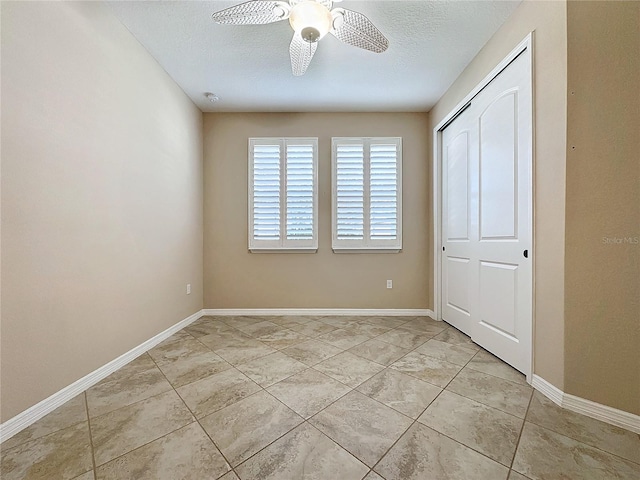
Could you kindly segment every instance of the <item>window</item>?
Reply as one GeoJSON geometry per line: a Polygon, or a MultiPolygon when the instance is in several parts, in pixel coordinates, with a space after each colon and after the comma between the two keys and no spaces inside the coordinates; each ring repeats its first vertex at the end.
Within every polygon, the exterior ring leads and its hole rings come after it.
{"type": "Polygon", "coordinates": [[[332,223],[333,229],[332,244],[334,252],[371,252],[376,251],[398,253],[402,248],[402,156],[401,137],[389,138],[332,138],[332,223]]]}
{"type": "Polygon", "coordinates": [[[249,143],[249,250],[253,252],[286,251],[317,251],[317,138],[250,138],[249,143]]]}

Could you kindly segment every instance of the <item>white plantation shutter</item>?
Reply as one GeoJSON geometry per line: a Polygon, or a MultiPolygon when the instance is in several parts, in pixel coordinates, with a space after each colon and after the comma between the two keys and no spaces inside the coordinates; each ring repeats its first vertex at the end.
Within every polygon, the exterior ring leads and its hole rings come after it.
{"type": "Polygon", "coordinates": [[[291,240],[297,239],[304,240],[312,240],[314,236],[314,146],[309,144],[293,144],[286,145],[286,239],[291,240]]]}
{"type": "Polygon", "coordinates": [[[257,240],[279,240],[280,236],[280,145],[255,145],[253,153],[253,238],[257,240]]]}
{"type": "Polygon", "coordinates": [[[249,146],[249,250],[254,251],[317,250],[317,138],[250,138],[249,146]]]}
{"type": "Polygon", "coordinates": [[[370,235],[371,239],[382,239],[395,240],[397,236],[397,206],[398,194],[397,161],[397,144],[372,143],[370,147],[370,235]]]}
{"type": "Polygon", "coordinates": [[[336,145],[336,166],[335,187],[336,193],[335,197],[336,219],[336,236],[340,239],[353,239],[362,240],[364,236],[364,152],[362,144],[352,143],[336,145]]]}
{"type": "Polygon", "coordinates": [[[401,138],[332,138],[333,207],[332,211],[333,229],[333,251],[375,251],[398,252],[402,249],[401,220],[401,167],[402,163],[401,138]]]}

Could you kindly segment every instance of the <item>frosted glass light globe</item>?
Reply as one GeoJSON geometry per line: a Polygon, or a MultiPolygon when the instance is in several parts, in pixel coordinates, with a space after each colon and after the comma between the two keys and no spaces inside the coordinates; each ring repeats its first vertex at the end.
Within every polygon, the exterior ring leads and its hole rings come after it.
{"type": "Polygon", "coordinates": [[[316,42],[326,35],[330,30],[332,23],[332,19],[331,12],[323,5],[312,0],[306,0],[296,4],[292,9],[289,17],[292,28],[299,33],[304,40],[310,43],[316,42]]]}

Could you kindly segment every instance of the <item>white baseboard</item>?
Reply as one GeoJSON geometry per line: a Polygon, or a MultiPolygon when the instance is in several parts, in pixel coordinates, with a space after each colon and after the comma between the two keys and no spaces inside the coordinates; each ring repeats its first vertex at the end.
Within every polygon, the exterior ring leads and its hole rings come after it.
{"type": "Polygon", "coordinates": [[[536,375],[533,375],[532,386],[541,393],[558,405],[569,410],[631,431],[640,434],[640,416],[620,410],[566,393],[556,387],[544,379],[536,375]]]}
{"type": "Polygon", "coordinates": [[[531,384],[533,388],[537,390],[558,405],[562,406],[564,396],[564,392],[553,385],[541,377],[534,374],[532,378],[531,384]]]}
{"type": "Polygon", "coordinates": [[[141,344],[85,376],[0,425],[0,443],[5,441],[76,396],[86,390],[175,333],[204,315],[202,309],[141,344]]]}
{"type": "Polygon", "coordinates": [[[245,316],[249,315],[258,316],[262,315],[285,316],[299,315],[320,316],[423,316],[434,317],[433,311],[429,309],[349,309],[327,308],[268,308],[266,309],[203,309],[204,315],[211,316],[215,315],[222,316],[245,316]]]}

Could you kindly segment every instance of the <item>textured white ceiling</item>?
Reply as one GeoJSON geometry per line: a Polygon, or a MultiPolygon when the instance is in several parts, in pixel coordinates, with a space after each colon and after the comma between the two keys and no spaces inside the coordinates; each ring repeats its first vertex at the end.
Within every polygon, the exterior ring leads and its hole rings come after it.
{"type": "Polygon", "coordinates": [[[390,41],[387,52],[376,54],[342,43],[329,34],[321,40],[312,62],[304,77],[294,77],[291,73],[289,50],[292,31],[287,21],[261,26],[232,26],[215,24],[211,19],[212,12],[243,2],[239,1],[141,1],[107,2],[120,20],[197,105],[204,111],[426,111],[432,107],[498,28],[522,0],[482,0],[470,1],[450,0],[392,1],[378,0],[360,1],[345,0],[338,6],[364,13],[390,41]],[[205,98],[205,92],[215,92],[221,100],[214,104],[205,98]]]}

